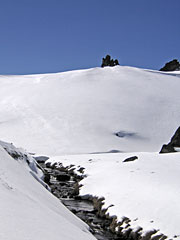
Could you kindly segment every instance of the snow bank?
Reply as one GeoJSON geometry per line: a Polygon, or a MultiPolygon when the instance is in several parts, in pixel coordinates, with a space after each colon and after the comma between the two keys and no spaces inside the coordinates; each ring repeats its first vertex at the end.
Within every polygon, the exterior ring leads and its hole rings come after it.
{"type": "Polygon", "coordinates": [[[38,179],[40,176],[40,170],[37,170],[35,164],[33,169],[28,167],[31,165],[27,163],[27,159],[19,158],[14,159],[2,148],[6,148],[11,154],[15,152],[22,156],[24,153],[20,152],[20,150],[15,148],[13,145],[0,142],[0,193],[1,197],[0,212],[0,224],[1,228],[0,233],[0,239],[7,240],[38,240],[42,239],[47,240],[52,239],[57,240],[62,239],[73,240],[80,239],[85,240],[95,239],[88,231],[88,227],[64,207],[58,199],[57,199],[38,182],[34,179],[30,173],[33,173],[38,179]]]}

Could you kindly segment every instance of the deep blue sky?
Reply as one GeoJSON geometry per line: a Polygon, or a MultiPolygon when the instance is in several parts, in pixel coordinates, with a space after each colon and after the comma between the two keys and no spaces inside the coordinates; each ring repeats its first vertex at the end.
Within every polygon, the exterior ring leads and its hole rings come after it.
{"type": "Polygon", "coordinates": [[[180,0],[75,0],[0,0],[0,74],[22,74],[52,72],[59,72],[74,69],[79,69],[100,66],[102,57],[109,53],[114,58],[118,58],[121,65],[126,65],[154,69],[159,69],[166,62],[175,58],[180,59],[180,0]]]}

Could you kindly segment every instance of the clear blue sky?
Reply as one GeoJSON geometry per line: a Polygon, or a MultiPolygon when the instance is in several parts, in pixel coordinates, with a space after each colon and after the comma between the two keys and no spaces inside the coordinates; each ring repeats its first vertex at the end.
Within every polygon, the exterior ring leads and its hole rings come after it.
{"type": "Polygon", "coordinates": [[[114,58],[118,58],[121,65],[126,65],[139,67],[143,68],[158,69],[166,62],[175,58],[180,59],[180,0],[75,0],[0,0],[0,74],[24,74],[35,73],[56,72],[100,66],[102,57],[109,53],[114,58]]]}

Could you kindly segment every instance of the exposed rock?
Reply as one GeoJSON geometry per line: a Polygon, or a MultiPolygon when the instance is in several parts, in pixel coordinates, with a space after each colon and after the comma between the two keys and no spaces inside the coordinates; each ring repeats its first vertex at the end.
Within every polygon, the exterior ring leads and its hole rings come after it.
{"type": "Polygon", "coordinates": [[[175,59],[171,61],[167,63],[166,63],[164,67],[159,70],[161,71],[173,71],[180,70],[180,64],[178,60],[176,59],[175,59]]]}
{"type": "Polygon", "coordinates": [[[45,156],[38,156],[33,158],[39,163],[43,163],[49,159],[49,157],[45,156]]]}
{"type": "Polygon", "coordinates": [[[128,158],[127,158],[122,162],[129,162],[134,161],[139,158],[137,156],[133,156],[128,158]]]}
{"type": "Polygon", "coordinates": [[[180,146],[180,126],[176,131],[175,133],[168,144],[164,144],[161,149],[160,153],[165,153],[178,152],[174,149],[177,147],[178,149],[180,146]]]}
{"type": "Polygon", "coordinates": [[[170,144],[164,144],[161,149],[160,152],[161,153],[167,153],[176,152],[173,146],[169,143],[170,144]]]}
{"type": "Polygon", "coordinates": [[[101,67],[111,66],[115,66],[120,64],[119,63],[117,59],[113,60],[114,59],[111,59],[110,55],[106,55],[106,57],[102,59],[102,63],[101,67]]]}
{"type": "Polygon", "coordinates": [[[84,167],[80,167],[77,171],[83,174],[85,169],[84,167]]]}
{"type": "Polygon", "coordinates": [[[44,175],[44,182],[48,184],[50,183],[50,174],[46,173],[44,175]]]}
{"type": "Polygon", "coordinates": [[[51,168],[51,162],[47,162],[45,163],[46,167],[47,168],[51,168]]]}
{"type": "Polygon", "coordinates": [[[56,178],[58,181],[69,181],[70,179],[70,175],[61,173],[62,174],[57,175],[56,178]]]}
{"type": "Polygon", "coordinates": [[[171,143],[173,147],[180,147],[180,126],[176,131],[174,135],[171,139],[171,143]]]}

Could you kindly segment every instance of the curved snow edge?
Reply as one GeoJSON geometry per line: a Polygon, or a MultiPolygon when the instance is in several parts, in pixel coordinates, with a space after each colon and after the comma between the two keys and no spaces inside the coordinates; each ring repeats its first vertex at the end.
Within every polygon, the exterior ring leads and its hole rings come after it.
{"type": "Polygon", "coordinates": [[[108,213],[108,209],[113,205],[108,206],[107,208],[102,208],[105,203],[105,198],[103,197],[94,196],[89,194],[86,195],[79,196],[83,199],[84,199],[88,200],[92,202],[95,210],[97,210],[97,212],[98,216],[111,220],[111,223],[109,227],[110,230],[118,235],[123,238],[137,240],[159,240],[159,239],[163,240],[168,238],[165,234],[161,233],[159,229],[143,230],[143,228],[139,226],[135,228],[131,226],[131,221],[128,217],[124,216],[119,219],[116,215],[112,216],[108,213]]]}
{"type": "Polygon", "coordinates": [[[6,142],[0,141],[0,144],[3,148],[13,159],[18,161],[22,161],[27,164],[27,165],[29,169],[30,174],[41,184],[48,190],[50,191],[50,187],[43,181],[44,179],[44,174],[41,167],[39,165],[33,157],[23,149],[19,148],[16,148],[12,143],[8,143],[6,142]]]}

